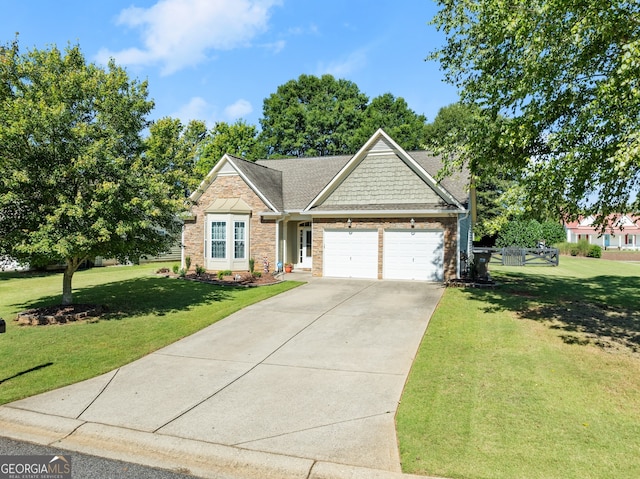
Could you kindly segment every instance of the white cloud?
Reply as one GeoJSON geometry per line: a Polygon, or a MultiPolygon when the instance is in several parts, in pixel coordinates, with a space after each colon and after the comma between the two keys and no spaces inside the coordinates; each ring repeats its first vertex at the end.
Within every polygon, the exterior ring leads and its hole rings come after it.
{"type": "Polygon", "coordinates": [[[141,30],[142,47],[138,48],[134,47],[115,52],[103,48],[98,55],[101,61],[113,56],[119,64],[130,65],[147,65],[159,63],[163,65],[162,74],[170,74],[183,68],[197,64],[205,59],[209,50],[229,50],[249,44],[254,37],[266,30],[271,8],[282,4],[282,0],[160,0],[149,8],[131,7],[121,11],[118,20],[118,24],[141,30]]]}
{"type": "Polygon", "coordinates": [[[319,63],[317,69],[317,75],[330,74],[337,78],[344,78],[366,66],[367,62],[367,49],[361,49],[353,52],[345,58],[337,61],[331,62],[327,64],[323,63],[319,63]]]}
{"type": "Polygon", "coordinates": [[[243,99],[239,99],[239,100],[232,104],[226,107],[224,111],[225,117],[230,121],[234,121],[238,119],[242,118],[249,114],[253,111],[253,107],[249,101],[243,99]]]}
{"type": "Polygon", "coordinates": [[[275,54],[277,54],[284,49],[286,45],[286,41],[284,40],[278,40],[278,41],[270,43],[265,44],[261,45],[266,49],[271,51],[275,54]]]}
{"type": "Polygon", "coordinates": [[[205,121],[208,126],[212,125],[214,122],[214,109],[203,97],[192,97],[188,103],[184,105],[176,112],[171,115],[171,116],[179,119],[185,125],[192,120],[198,120],[205,121]]]}

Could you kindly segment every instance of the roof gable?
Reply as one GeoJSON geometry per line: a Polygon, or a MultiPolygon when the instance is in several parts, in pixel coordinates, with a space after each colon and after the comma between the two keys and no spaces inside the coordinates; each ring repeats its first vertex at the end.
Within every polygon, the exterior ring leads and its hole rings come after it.
{"type": "Polygon", "coordinates": [[[238,174],[243,180],[260,198],[272,211],[283,211],[282,186],[282,173],[278,171],[226,154],[216,163],[216,164],[201,183],[197,189],[191,194],[190,199],[192,202],[196,202],[219,175],[229,175],[238,174]]]}
{"type": "Polygon", "coordinates": [[[454,197],[439,185],[426,170],[384,132],[381,128],[370,139],[335,176],[305,209],[336,209],[354,207],[359,208],[366,207],[371,209],[376,207],[401,209],[409,205],[415,206],[450,207],[465,209],[454,197]]]}

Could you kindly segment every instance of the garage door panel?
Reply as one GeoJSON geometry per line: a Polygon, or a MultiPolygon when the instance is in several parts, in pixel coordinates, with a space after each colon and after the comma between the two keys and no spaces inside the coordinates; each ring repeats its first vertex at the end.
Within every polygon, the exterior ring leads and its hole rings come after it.
{"type": "Polygon", "coordinates": [[[378,232],[371,230],[348,231],[342,230],[338,231],[324,230],[324,260],[323,275],[330,277],[343,277],[376,279],[378,275],[378,232]]]}
{"type": "Polygon", "coordinates": [[[400,231],[384,231],[383,275],[385,279],[400,279],[434,281],[443,281],[444,237],[443,231],[414,230],[404,230],[400,231]]]}

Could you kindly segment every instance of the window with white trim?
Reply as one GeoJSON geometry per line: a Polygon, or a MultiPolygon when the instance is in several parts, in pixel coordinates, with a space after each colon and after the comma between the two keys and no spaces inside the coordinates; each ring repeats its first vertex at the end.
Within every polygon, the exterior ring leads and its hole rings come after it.
{"type": "Polygon", "coordinates": [[[246,259],[246,221],[234,221],[234,259],[246,259]]]}
{"type": "Polygon", "coordinates": [[[226,221],[211,221],[211,259],[226,259],[226,221]]]}

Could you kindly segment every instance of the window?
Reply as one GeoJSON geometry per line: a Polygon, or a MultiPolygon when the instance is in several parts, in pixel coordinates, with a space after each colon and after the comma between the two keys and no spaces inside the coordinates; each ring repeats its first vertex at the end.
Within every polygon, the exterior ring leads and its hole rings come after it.
{"type": "Polygon", "coordinates": [[[246,227],[244,221],[234,221],[234,259],[244,259],[246,255],[246,227]]]}
{"type": "Polygon", "coordinates": [[[215,221],[211,223],[211,259],[226,259],[226,222],[222,221],[215,221]]]}

